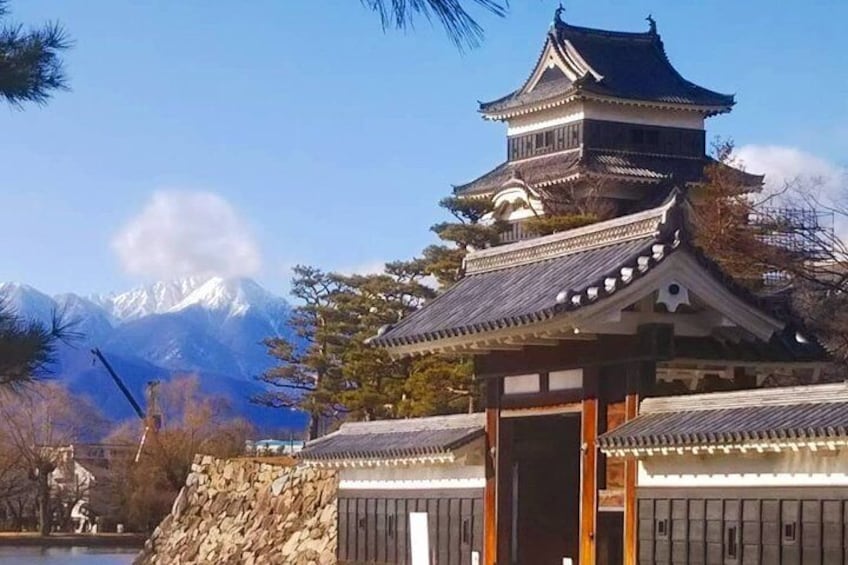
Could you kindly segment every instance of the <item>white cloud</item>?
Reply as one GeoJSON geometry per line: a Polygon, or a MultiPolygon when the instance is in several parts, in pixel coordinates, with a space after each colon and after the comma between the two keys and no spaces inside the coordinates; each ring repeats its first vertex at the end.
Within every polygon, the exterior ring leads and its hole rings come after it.
{"type": "MultiPolygon", "coordinates": [[[[748,172],[765,175],[765,194],[776,194],[787,185],[796,183],[802,191],[807,191],[819,202],[825,206],[840,210],[848,208],[848,168],[793,147],[777,146],[748,145],[737,149],[736,157],[748,172]]],[[[836,233],[844,239],[848,239],[848,217],[843,214],[836,214],[832,223],[836,233]]],[[[798,205],[790,190],[786,196],[788,206],[798,205]]]]}
{"type": "Polygon", "coordinates": [[[736,149],[736,156],[748,172],[765,175],[766,190],[780,190],[786,183],[797,180],[808,185],[814,183],[824,191],[826,196],[842,198],[846,180],[846,168],[796,148],[780,146],[748,145],[736,149]]]}
{"type": "Polygon", "coordinates": [[[261,266],[261,257],[256,242],[247,225],[230,203],[215,193],[197,191],[162,190],[154,193],[141,212],[127,222],[112,241],[112,247],[125,271],[130,274],[151,278],[164,279],[186,276],[249,276],[255,274],[261,266]]]}

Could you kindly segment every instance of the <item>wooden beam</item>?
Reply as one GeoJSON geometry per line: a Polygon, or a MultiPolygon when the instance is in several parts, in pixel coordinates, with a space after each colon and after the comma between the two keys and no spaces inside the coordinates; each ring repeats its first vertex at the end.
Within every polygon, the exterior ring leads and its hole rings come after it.
{"type": "Polygon", "coordinates": [[[594,365],[618,363],[644,357],[647,353],[640,350],[638,341],[635,336],[600,336],[596,339],[585,341],[563,341],[558,346],[546,347],[528,346],[518,352],[493,352],[489,355],[479,357],[475,359],[475,373],[478,377],[485,378],[532,373],[539,373],[565,369],[580,368],[594,365]]]}
{"type": "Polygon", "coordinates": [[[496,522],[497,564],[509,564],[511,560],[511,553],[512,549],[511,540],[513,513],[513,492],[512,488],[513,476],[512,470],[513,460],[512,450],[513,446],[513,424],[508,420],[501,419],[498,424],[498,447],[496,461],[497,484],[496,489],[496,522]]]}
{"type": "Polygon", "coordinates": [[[566,390],[538,393],[534,393],[502,396],[500,403],[500,407],[506,409],[515,409],[539,407],[552,406],[567,404],[578,402],[582,399],[582,394],[580,389],[575,389],[571,390],[566,390]]]}
{"type": "MultiPolygon", "coordinates": [[[[637,541],[638,511],[636,501],[637,460],[631,456],[625,460],[624,481],[623,565],[637,565],[638,552],[637,541]]],[[[628,382],[628,390],[625,400],[625,422],[632,420],[637,416],[639,399],[637,389],[628,382]]],[[[628,375],[629,382],[633,375],[628,375]]]]}
{"type": "Polygon", "coordinates": [[[527,336],[529,337],[520,337],[507,339],[505,343],[518,345],[522,346],[526,346],[530,345],[535,346],[559,346],[560,340],[552,338],[534,337],[527,336]]]}
{"type": "Polygon", "coordinates": [[[720,322],[712,312],[688,313],[628,312],[621,312],[617,321],[587,323],[583,329],[594,333],[609,335],[635,335],[639,327],[646,324],[670,324],[674,326],[675,336],[688,337],[708,337],[721,327],[720,322]]]}
{"type": "Polygon", "coordinates": [[[486,409],[486,479],[484,493],[484,522],[483,526],[484,536],[483,561],[484,565],[496,565],[497,561],[498,534],[497,525],[497,464],[498,442],[499,408],[500,391],[502,380],[494,379],[485,383],[487,400],[486,409]]]}
{"type": "MultiPolygon", "coordinates": [[[[625,462],[623,549],[623,565],[638,565],[638,521],[637,494],[637,481],[638,461],[633,457],[628,457],[625,462]]],[[[631,421],[637,417],[639,404],[641,397],[651,393],[656,377],[656,367],[654,363],[643,362],[629,366],[627,374],[627,393],[625,399],[625,421],[631,421]]]]}
{"type": "Polygon", "coordinates": [[[515,344],[499,342],[487,342],[480,347],[485,350],[494,351],[522,351],[524,346],[520,344],[515,344]]]}
{"type": "Polygon", "coordinates": [[[676,365],[719,364],[735,366],[816,368],[826,365],[818,359],[793,359],[779,349],[762,351],[762,346],[749,348],[744,346],[728,348],[713,338],[701,338],[673,337],[672,349],[673,355],[671,359],[639,342],[638,336],[625,336],[605,335],[591,341],[563,341],[558,346],[543,347],[527,345],[522,351],[494,351],[489,354],[475,357],[475,374],[482,379],[513,375],[548,372],[576,368],[635,363],[642,361],[656,361],[671,362],[676,365]],[[770,354],[777,356],[769,359],[770,354]]]}
{"type": "Polygon", "coordinates": [[[598,384],[598,371],[591,371],[591,375],[584,373],[584,398],[582,402],[581,431],[581,451],[580,518],[580,544],[579,561],[580,565],[596,565],[596,559],[597,505],[598,501],[597,490],[597,466],[598,400],[597,388],[598,384]]]}

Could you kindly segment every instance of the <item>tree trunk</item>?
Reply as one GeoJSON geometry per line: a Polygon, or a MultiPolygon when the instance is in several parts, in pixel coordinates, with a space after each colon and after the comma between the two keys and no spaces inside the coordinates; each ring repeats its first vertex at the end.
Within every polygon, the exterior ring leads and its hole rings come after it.
{"type": "Polygon", "coordinates": [[[320,415],[317,413],[313,413],[310,415],[309,430],[309,440],[313,440],[318,438],[319,430],[319,421],[320,415]]]}
{"type": "Polygon", "coordinates": [[[39,469],[37,480],[38,525],[40,535],[45,536],[50,534],[51,519],[50,518],[50,490],[48,481],[49,473],[43,469],[39,469]]]}

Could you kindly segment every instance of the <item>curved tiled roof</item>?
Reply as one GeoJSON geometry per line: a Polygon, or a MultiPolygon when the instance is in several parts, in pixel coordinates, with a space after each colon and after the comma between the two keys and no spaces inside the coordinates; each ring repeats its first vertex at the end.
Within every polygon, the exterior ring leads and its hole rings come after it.
{"type": "Polygon", "coordinates": [[[371,339],[371,343],[381,346],[393,347],[468,335],[533,324],[595,302],[636,280],[676,249],[674,221],[667,221],[676,201],[676,196],[659,208],[565,232],[476,252],[466,258],[466,276],[433,301],[381,334],[371,339]]]}
{"type": "Polygon", "coordinates": [[[602,449],[611,451],[685,447],[804,442],[811,441],[848,440],[848,385],[839,384],[778,388],[648,399],[643,402],[640,415],[635,419],[601,436],[597,442],[602,449]]]}
{"type": "Polygon", "coordinates": [[[719,284],[741,301],[737,307],[747,304],[761,316],[767,327],[752,330],[760,339],[751,350],[741,352],[765,360],[794,362],[821,361],[827,357],[817,342],[796,339],[798,325],[775,314],[771,305],[723,273],[718,265],[689,242],[685,222],[685,202],[677,190],[659,207],[568,231],[474,252],[465,257],[465,276],[441,295],[395,325],[384,328],[368,342],[381,347],[414,350],[436,350],[445,345],[445,340],[472,344],[503,333],[517,334],[513,329],[536,325],[599,303],[641,280],[673,255],[684,253],[680,264],[692,264],[703,275],[719,284]]]}
{"type": "Polygon", "coordinates": [[[508,180],[514,177],[520,178],[530,186],[537,187],[552,183],[560,182],[569,177],[580,172],[579,164],[581,157],[581,152],[577,149],[555,153],[520,161],[514,161],[502,163],[487,173],[468,183],[454,187],[454,193],[461,195],[491,194],[500,190],[508,180]]]}
{"type": "Polygon", "coordinates": [[[660,36],[652,31],[643,33],[615,32],[582,27],[557,22],[548,34],[548,43],[552,43],[562,52],[576,51],[577,57],[588,66],[590,73],[578,68],[573,69],[579,78],[574,81],[563,79],[546,81],[529,90],[526,84],[516,91],[498,99],[480,104],[480,111],[486,114],[506,113],[517,108],[551,101],[567,95],[594,94],[600,96],[664,104],[708,107],[718,111],[730,108],[734,103],[733,95],[719,93],[699,86],[683,78],[669,61],[660,36]]]}
{"type": "MultiPolygon", "coordinates": [[[[717,163],[714,159],[707,157],[700,159],[650,155],[623,152],[592,150],[570,150],[522,160],[505,162],[474,180],[454,187],[454,193],[463,196],[490,195],[499,191],[510,178],[519,177],[530,187],[541,188],[564,182],[575,175],[588,174],[622,177],[637,182],[657,182],[669,179],[682,184],[701,181],[704,177],[704,167],[717,163]]],[[[757,188],[762,186],[763,175],[754,175],[734,168],[739,182],[744,187],[757,188]]],[[[729,165],[719,164],[725,168],[729,165]]]]}
{"type": "Polygon", "coordinates": [[[308,443],[298,455],[299,460],[310,461],[323,461],[365,459],[387,459],[447,455],[484,434],[485,414],[478,413],[399,420],[347,423],[342,425],[338,431],[308,443]]]}

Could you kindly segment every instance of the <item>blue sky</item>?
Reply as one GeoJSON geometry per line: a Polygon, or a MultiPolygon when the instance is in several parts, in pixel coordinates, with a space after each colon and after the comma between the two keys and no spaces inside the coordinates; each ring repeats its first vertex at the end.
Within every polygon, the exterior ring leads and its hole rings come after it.
{"type": "MultiPolygon", "coordinates": [[[[260,0],[236,4],[222,1],[12,0],[12,18],[29,24],[57,18],[77,40],[66,59],[73,91],[59,94],[45,108],[0,109],[0,241],[4,241],[0,279],[26,282],[48,292],[101,292],[124,289],[142,281],[200,271],[254,275],[271,289],[284,292],[292,264],[308,262],[328,269],[365,270],[386,260],[410,257],[434,239],[427,228],[442,217],[436,203],[456,183],[467,181],[499,163],[505,152],[504,125],[485,122],[476,114],[476,101],[502,96],[522,83],[540,50],[556,2],[537,0],[514,0],[506,20],[480,13],[487,39],[479,49],[460,54],[439,30],[422,21],[413,32],[381,32],[378,21],[355,0],[260,0]]],[[[738,94],[735,112],[709,121],[709,135],[729,136],[746,149],[749,170],[788,172],[809,167],[840,172],[848,163],[848,40],[845,35],[848,2],[705,2],[574,0],[567,3],[565,20],[580,25],[625,30],[646,30],[645,15],[653,13],[673,64],[689,79],[716,90],[738,94]]]]}

